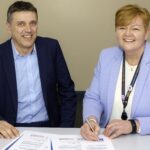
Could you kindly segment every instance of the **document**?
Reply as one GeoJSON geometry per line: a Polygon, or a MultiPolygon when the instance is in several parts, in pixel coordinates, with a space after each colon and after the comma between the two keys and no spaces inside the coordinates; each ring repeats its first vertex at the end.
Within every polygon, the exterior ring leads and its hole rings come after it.
{"type": "Polygon", "coordinates": [[[54,134],[50,134],[41,132],[33,131],[24,131],[19,137],[15,139],[4,148],[2,149],[5,150],[115,150],[110,139],[102,135],[99,136],[99,141],[87,141],[83,139],[80,135],[73,135],[65,134],[67,135],[54,134]]]}
{"type": "Polygon", "coordinates": [[[54,136],[56,137],[52,139],[52,142],[53,150],[115,150],[110,139],[102,135],[100,135],[99,140],[100,141],[87,141],[83,139],[80,135],[60,135],[58,136],[54,136]]]}
{"type": "Polygon", "coordinates": [[[52,142],[53,150],[81,150],[81,141],[85,141],[84,140],[80,135],[58,135],[60,136],[55,136],[52,140],[52,142]]]}
{"type": "Polygon", "coordinates": [[[84,150],[115,150],[110,139],[102,135],[99,137],[101,137],[99,141],[82,141],[81,144],[81,149],[84,150]]]}
{"type": "Polygon", "coordinates": [[[4,150],[51,150],[51,141],[50,137],[52,137],[52,135],[51,134],[41,133],[43,132],[28,131],[24,131],[19,138],[16,139],[11,142],[8,146],[3,149],[4,150]]]}

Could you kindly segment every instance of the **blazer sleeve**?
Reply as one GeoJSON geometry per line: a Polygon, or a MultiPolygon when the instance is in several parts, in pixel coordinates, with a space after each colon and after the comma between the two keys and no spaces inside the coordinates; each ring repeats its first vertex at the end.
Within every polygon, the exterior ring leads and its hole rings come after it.
{"type": "Polygon", "coordinates": [[[60,46],[57,40],[56,49],[56,64],[57,68],[56,68],[58,84],[58,92],[60,100],[60,119],[60,126],[63,127],[73,127],[74,125],[76,109],[76,96],[74,83],[71,78],[66,62],[64,57],[60,46]]]}
{"type": "Polygon", "coordinates": [[[135,119],[139,120],[140,124],[140,134],[143,135],[150,134],[150,128],[149,123],[150,125],[150,117],[138,117],[135,119]]]}
{"type": "Polygon", "coordinates": [[[83,121],[85,121],[88,117],[92,116],[96,117],[97,121],[100,122],[101,112],[102,114],[103,108],[100,101],[100,91],[101,69],[101,56],[100,54],[98,62],[95,68],[94,75],[90,86],[86,91],[83,102],[83,121]]]}
{"type": "Polygon", "coordinates": [[[4,88],[5,84],[4,81],[5,81],[4,77],[4,73],[2,72],[4,72],[2,62],[2,49],[0,44],[0,120],[5,120],[4,116],[4,112],[5,106],[4,108],[5,99],[4,94],[5,90],[4,92],[5,86],[4,88]]]}

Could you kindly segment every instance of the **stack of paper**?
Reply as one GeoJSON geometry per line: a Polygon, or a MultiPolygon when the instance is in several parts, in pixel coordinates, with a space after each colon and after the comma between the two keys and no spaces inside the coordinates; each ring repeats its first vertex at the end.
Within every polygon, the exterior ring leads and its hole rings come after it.
{"type": "Polygon", "coordinates": [[[21,135],[21,136],[17,138],[7,145],[3,150],[114,150],[111,140],[106,137],[102,135],[100,135],[100,140],[98,141],[87,141],[83,139],[80,135],[65,135],[53,134],[49,134],[41,132],[31,131],[24,131],[21,135]]]}

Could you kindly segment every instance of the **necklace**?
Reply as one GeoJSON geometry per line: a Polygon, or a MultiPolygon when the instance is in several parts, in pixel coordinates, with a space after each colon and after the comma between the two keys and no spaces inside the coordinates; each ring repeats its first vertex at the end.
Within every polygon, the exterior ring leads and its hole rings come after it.
{"type": "Polygon", "coordinates": [[[137,65],[131,65],[126,61],[125,60],[125,65],[128,71],[131,72],[135,71],[137,67],[137,65]]]}
{"type": "Polygon", "coordinates": [[[134,71],[134,68],[132,67],[129,68],[131,69],[129,70],[134,71]]]}

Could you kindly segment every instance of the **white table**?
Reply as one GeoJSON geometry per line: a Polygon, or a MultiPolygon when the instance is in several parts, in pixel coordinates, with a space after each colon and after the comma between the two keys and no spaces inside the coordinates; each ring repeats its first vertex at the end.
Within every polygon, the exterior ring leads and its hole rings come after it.
{"type": "MultiPolygon", "coordinates": [[[[135,134],[131,135],[125,135],[113,140],[112,141],[113,144],[115,148],[115,150],[149,150],[150,148],[150,135],[146,136],[142,136],[135,134]]],[[[78,134],[80,133],[80,129],[78,128],[18,128],[21,132],[25,130],[30,130],[34,131],[50,133],[61,134],[78,134]]],[[[0,139],[0,140],[0,150],[7,144],[12,140],[0,139]]]]}

